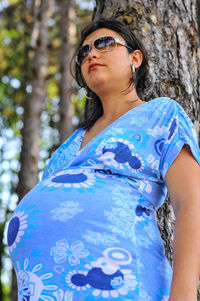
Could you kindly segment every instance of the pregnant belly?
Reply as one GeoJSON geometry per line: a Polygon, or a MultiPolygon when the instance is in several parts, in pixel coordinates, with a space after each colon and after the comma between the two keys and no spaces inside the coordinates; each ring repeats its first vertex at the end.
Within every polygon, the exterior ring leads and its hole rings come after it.
{"type": "Polygon", "coordinates": [[[58,240],[66,239],[70,242],[79,241],[84,241],[90,244],[94,249],[99,244],[110,246],[120,242],[126,245],[131,243],[135,244],[136,224],[138,225],[137,229],[141,229],[141,238],[143,234],[141,224],[149,221],[152,216],[150,210],[139,203],[141,196],[137,189],[127,184],[122,177],[97,173],[90,170],[76,169],[70,169],[61,171],[40,183],[25,196],[16,209],[9,223],[7,239],[10,252],[14,253],[16,246],[22,246],[24,251],[30,253],[36,246],[45,249],[58,240]]]}
{"type": "Polygon", "coordinates": [[[40,183],[24,197],[16,209],[10,221],[8,228],[8,246],[17,274],[20,292],[24,296],[38,296],[44,294],[46,284],[50,291],[67,290],[70,295],[74,289],[78,291],[83,290],[84,294],[89,296],[92,294],[94,298],[101,295],[105,297],[119,297],[130,293],[132,298],[137,293],[138,285],[137,279],[138,273],[136,249],[146,247],[156,243],[155,226],[153,217],[149,209],[145,208],[140,202],[141,196],[137,189],[127,184],[122,177],[97,173],[86,170],[69,170],[62,171],[40,183]],[[147,226],[154,233],[151,238],[143,229],[147,226]]]}

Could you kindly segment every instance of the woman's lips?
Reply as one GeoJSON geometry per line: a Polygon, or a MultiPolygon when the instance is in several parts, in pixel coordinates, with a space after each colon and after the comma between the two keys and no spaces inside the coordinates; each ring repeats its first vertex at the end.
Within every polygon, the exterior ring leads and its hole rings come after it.
{"type": "Polygon", "coordinates": [[[89,72],[95,69],[100,66],[104,66],[104,65],[96,63],[92,63],[94,64],[90,64],[88,70],[89,68],[89,72]]]}

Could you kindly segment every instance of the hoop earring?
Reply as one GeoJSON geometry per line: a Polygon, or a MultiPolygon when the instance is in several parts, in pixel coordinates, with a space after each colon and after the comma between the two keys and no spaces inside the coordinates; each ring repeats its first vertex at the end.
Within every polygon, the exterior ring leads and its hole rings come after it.
{"type": "Polygon", "coordinates": [[[133,75],[135,72],[135,67],[133,63],[131,68],[132,70],[133,75]]]}
{"type": "Polygon", "coordinates": [[[84,95],[87,100],[93,100],[95,98],[90,97],[85,94],[84,95]]]}

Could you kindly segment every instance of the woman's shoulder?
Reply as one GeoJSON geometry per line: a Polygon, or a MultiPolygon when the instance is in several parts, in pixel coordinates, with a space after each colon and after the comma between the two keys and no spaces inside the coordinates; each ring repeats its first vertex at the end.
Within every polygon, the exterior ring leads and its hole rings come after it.
{"type": "Polygon", "coordinates": [[[153,124],[153,129],[149,129],[149,132],[154,131],[158,131],[158,127],[164,133],[168,135],[169,134],[170,139],[167,140],[168,145],[174,136],[178,141],[182,141],[189,145],[193,145],[198,146],[197,138],[197,134],[194,126],[190,118],[182,106],[176,101],[170,98],[166,97],[160,97],[154,99],[150,101],[151,105],[153,111],[150,110],[152,114],[151,123],[151,127],[153,124]]]}
{"type": "Polygon", "coordinates": [[[176,127],[179,132],[180,133],[186,130],[194,133],[194,127],[191,120],[182,106],[176,101],[168,97],[158,97],[148,101],[141,111],[139,116],[145,121],[144,125],[148,130],[154,128],[169,129],[172,127],[176,127]]]}
{"type": "Polygon", "coordinates": [[[148,101],[147,104],[146,108],[144,108],[144,112],[145,111],[147,115],[151,115],[154,116],[159,119],[159,118],[163,119],[168,117],[171,118],[173,117],[171,116],[179,115],[180,113],[186,116],[187,115],[184,110],[178,102],[168,97],[158,97],[148,101]]]}
{"type": "Polygon", "coordinates": [[[176,101],[168,97],[158,97],[153,99],[148,101],[148,102],[152,108],[156,108],[155,109],[159,107],[166,107],[166,105],[169,109],[169,107],[173,108],[177,108],[180,107],[179,103],[176,101]]]}

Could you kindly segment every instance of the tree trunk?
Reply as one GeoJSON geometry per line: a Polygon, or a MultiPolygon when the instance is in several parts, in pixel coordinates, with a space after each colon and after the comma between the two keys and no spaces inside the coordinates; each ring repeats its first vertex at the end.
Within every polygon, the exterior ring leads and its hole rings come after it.
{"type": "Polygon", "coordinates": [[[76,32],[75,24],[71,21],[75,18],[75,13],[74,8],[72,4],[73,0],[67,0],[69,1],[61,0],[59,6],[60,4],[60,11],[61,17],[60,24],[61,44],[60,65],[60,69],[61,77],[59,87],[60,100],[59,107],[60,118],[59,125],[59,134],[61,143],[65,141],[71,134],[73,129],[72,126],[72,106],[70,102],[72,79],[70,71],[70,63],[75,42],[75,30],[76,32]]]}
{"type": "MultiPolygon", "coordinates": [[[[144,91],[142,98],[147,101],[158,96],[168,96],[178,101],[187,112],[191,118],[199,136],[199,124],[200,116],[199,112],[200,86],[199,76],[200,72],[200,52],[198,36],[198,30],[196,10],[196,0],[164,0],[160,1],[154,0],[153,1],[147,0],[96,0],[93,18],[97,18],[102,15],[105,17],[117,19],[130,26],[145,44],[149,57],[150,72],[148,82],[144,91]]],[[[158,223],[163,238],[165,242],[166,254],[172,264],[172,247],[174,216],[169,200],[157,211],[158,223]]]]}
{"type": "Polygon", "coordinates": [[[42,0],[41,2],[35,1],[35,5],[40,4],[35,8],[39,11],[36,14],[37,18],[34,24],[39,23],[36,28],[34,27],[31,44],[34,54],[32,73],[32,93],[26,96],[24,104],[24,116],[23,139],[22,149],[20,158],[21,166],[19,174],[19,183],[17,191],[20,199],[33,187],[38,183],[38,165],[40,130],[40,118],[46,94],[46,82],[48,62],[48,53],[47,49],[48,43],[48,22],[50,15],[52,0],[42,0]]]}
{"type": "MultiPolygon", "coordinates": [[[[52,3],[53,0],[42,0],[40,1],[35,1],[34,12],[34,24],[31,42],[31,46],[34,56],[32,64],[32,79],[31,83],[32,89],[32,93],[26,96],[24,103],[24,125],[22,135],[22,149],[20,157],[21,168],[19,174],[19,182],[17,190],[19,200],[21,200],[25,194],[37,184],[38,180],[38,164],[39,152],[40,130],[40,118],[46,94],[46,82],[48,62],[48,53],[47,49],[48,45],[48,21],[51,13],[52,3]]],[[[11,298],[13,301],[17,300],[17,286],[14,271],[12,271],[13,278],[12,281],[11,298]]]]}

